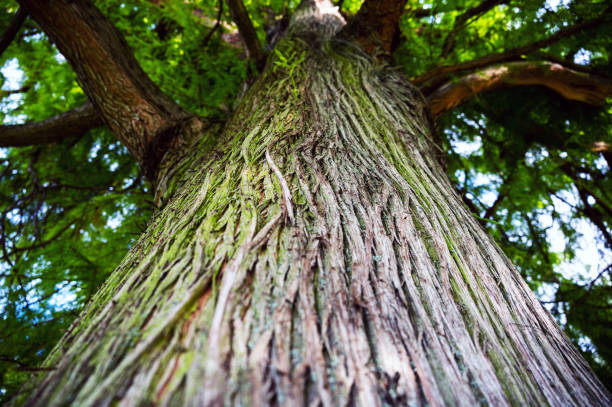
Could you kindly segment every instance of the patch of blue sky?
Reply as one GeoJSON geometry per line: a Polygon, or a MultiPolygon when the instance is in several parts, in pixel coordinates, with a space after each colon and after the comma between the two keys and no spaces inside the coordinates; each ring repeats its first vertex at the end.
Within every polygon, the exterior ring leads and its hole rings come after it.
{"type": "MultiPolygon", "coordinates": [[[[19,64],[16,58],[13,58],[6,61],[4,65],[0,68],[0,72],[4,79],[1,89],[7,91],[16,90],[22,87],[25,80],[25,73],[20,69],[19,64]]],[[[23,101],[23,96],[19,93],[13,93],[3,98],[0,102],[0,110],[5,116],[2,124],[19,124],[25,122],[26,116],[21,114],[15,115],[10,113],[19,107],[23,101]]]]}
{"type": "Polygon", "coordinates": [[[77,297],[76,292],[78,289],[78,284],[75,282],[69,282],[56,285],[55,289],[55,293],[50,297],[48,301],[48,305],[57,311],[62,310],[74,308],[77,297]]]}

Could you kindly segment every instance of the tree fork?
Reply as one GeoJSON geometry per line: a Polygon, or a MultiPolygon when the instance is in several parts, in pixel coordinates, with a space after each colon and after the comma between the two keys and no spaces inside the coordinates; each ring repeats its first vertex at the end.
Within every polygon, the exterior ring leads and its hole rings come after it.
{"type": "Polygon", "coordinates": [[[149,179],[155,182],[159,165],[165,152],[171,149],[175,141],[167,135],[184,135],[177,129],[195,117],[184,110],[160,90],[143,71],[135,59],[131,50],[120,33],[104,15],[88,0],[19,0],[20,4],[56,45],[75,71],[81,86],[108,126],[138,161],[149,179]]]}
{"type": "Polygon", "coordinates": [[[405,8],[406,0],[365,0],[354,19],[346,25],[341,36],[355,40],[361,45],[366,52],[372,53],[378,49],[382,49],[385,53],[390,53],[397,47],[399,40],[399,22],[405,8]]]}

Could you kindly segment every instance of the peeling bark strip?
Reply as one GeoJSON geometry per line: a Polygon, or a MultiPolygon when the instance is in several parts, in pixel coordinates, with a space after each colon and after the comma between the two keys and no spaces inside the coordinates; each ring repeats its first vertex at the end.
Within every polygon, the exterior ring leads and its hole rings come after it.
{"type": "Polygon", "coordinates": [[[20,0],[19,2],[45,32],[66,58],[76,73],[81,86],[109,127],[139,162],[148,178],[154,180],[160,160],[173,141],[163,137],[191,116],[164,94],[157,87],[142,70],[135,59],[131,50],[121,35],[108,19],[88,0],[20,0]]]}
{"type": "Polygon", "coordinates": [[[441,86],[427,97],[432,113],[437,116],[464,102],[479,93],[510,86],[536,85],[548,87],[567,99],[600,106],[606,103],[606,98],[612,97],[612,82],[608,79],[585,73],[574,71],[556,63],[530,61],[528,62],[513,62],[494,66],[449,82],[441,86]]]}
{"type": "Polygon", "coordinates": [[[282,56],[303,56],[303,62],[294,70],[275,68],[274,59],[244,98],[213,152],[209,151],[212,134],[205,134],[183,159],[168,191],[176,191],[166,206],[157,212],[142,237],[45,362],[58,368],[41,377],[25,406],[96,406],[321,405],[402,406],[545,405],[560,406],[609,405],[612,399],[497,246],[463,206],[434,155],[423,96],[396,70],[387,68],[347,41],[304,40],[306,26],[333,33],[341,20],[330,11],[304,9],[294,18],[292,34],[276,46],[282,56]]]}

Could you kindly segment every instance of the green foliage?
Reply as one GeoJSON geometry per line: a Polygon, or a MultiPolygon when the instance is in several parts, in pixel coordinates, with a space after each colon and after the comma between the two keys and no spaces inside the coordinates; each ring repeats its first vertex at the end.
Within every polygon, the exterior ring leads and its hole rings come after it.
{"type": "MultiPolygon", "coordinates": [[[[468,205],[489,230],[606,383],[612,383],[612,306],[610,299],[611,244],[605,233],[610,233],[612,214],[610,163],[592,146],[602,142],[612,144],[611,105],[598,108],[564,100],[550,90],[524,87],[484,94],[448,113],[438,121],[450,177],[468,205]],[[581,262],[585,246],[595,247],[600,268],[588,270],[581,262]],[[593,241],[584,241],[589,232],[593,241]]],[[[147,186],[128,152],[105,130],[97,129],[80,138],[53,145],[0,150],[0,400],[10,398],[42,360],[91,295],[100,287],[149,219],[151,208],[147,186]]],[[[236,29],[225,6],[220,26],[213,34],[219,4],[217,0],[177,2],[99,0],[95,2],[125,36],[143,68],[170,96],[191,112],[224,120],[231,112],[243,84],[252,71],[236,41],[236,29]]],[[[506,2],[457,25],[465,11],[480,4],[482,0],[409,1],[401,24],[402,38],[393,60],[413,78],[436,66],[456,64],[544,39],[561,29],[602,15],[607,5],[605,1],[585,0],[506,2]]],[[[17,91],[0,100],[0,118],[6,124],[47,118],[75,107],[86,99],[71,69],[38,27],[29,18],[13,43],[0,57],[2,89],[17,91]],[[20,73],[22,80],[12,80],[10,73],[20,73]]],[[[606,76],[612,75],[610,57],[612,26],[609,22],[557,41],[546,48],[521,57],[525,60],[555,59],[583,65],[584,69],[606,76]]],[[[297,6],[298,0],[249,0],[244,2],[263,43],[267,29],[297,6]]],[[[295,99],[299,93],[293,77],[304,55],[274,52],[274,67],[288,71],[295,99]]],[[[0,27],[6,27],[18,7],[14,1],[0,0],[0,27]]],[[[361,0],[344,0],[341,9],[349,18],[359,10],[361,0]]]]}
{"type": "MultiPolygon", "coordinates": [[[[0,150],[0,258],[0,399],[10,398],[45,357],[88,300],[124,256],[129,246],[145,227],[151,212],[151,198],[137,166],[125,148],[106,130],[98,129],[77,140],[69,140],[57,145],[0,150]]],[[[162,88],[186,108],[198,114],[225,118],[246,75],[247,67],[241,51],[221,41],[221,29],[205,44],[201,43],[215,22],[206,16],[216,14],[217,1],[172,5],[162,8],[147,2],[132,4],[111,2],[96,2],[125,35],[141,65],[162,88]],[[202,18],[195,18],[194,11],[199,10],[202,18]]],[[[9,77],[0,77],[3,90],[23,89],[18,93],[0,101],[0,117],[5,124],[43,119],[68,110],[82,103],[85,97],[67,63],[32,21],[28,19],[18,37],[2,55],[1,65],[9,77]],[[15,72],[22,78],[14,84],[15,72]]],[[[0,4],[0,21],[5,28],[17,8],[16,3],[3,0],[0,4]]],[[[226,25],[230,16],[223,14],[223,21],[226,25]]]]}
{"type": "MultiPolygon", "coordinates": [[[[204,42],[214,25],[217,13],[218,0],[202,0],[187,3],[181,2],[166,2],[162,8],[154,2],[143,2],[99,1],[95,4],[107,15],[125,36],[141,66],[162,89],[189,110],[202,116],[215,115],[222,118],[229,111],[231,102],[246,77],[247,66],[240,50],[226,44],[219,35],[224,31],[219,29],[205,44],[204,42]]],[[[223,13],[222,24],[229,24],[231,20],[228,13],[223,13]]]]}
{"type": "Polygon", "coordinates": [[[599,109],[560,99],[553,93],[542,89],[520,88],[482,95],[441,120],[448,150],[462,142],[474,145],[473,151],[447,154],[447,165],[452,180],[472,208],[522,273],[533,290],[541,296],[542,300],[605,381],[611,384],[609,345],[612,311],[610,297],[610,242],[605,234],[611,230],[612,222],[610,215],[612,182],[609,176],[609,164],[596,152],[591,151],[592,144],[601,139],[601,134],[612,134],[612,120],[607,107],[599,109]],[[595,258],[580,259],[588,252],[595,258]],[[529,100],[529,104],[518,101],[529,100]]]}
{"type": "MultiPolygon", "coordinates": [[[[612,317],[611,289],[612,253],[612,205],[611,154],[605,156],[595,148],[596,143],[612,144],[612,108],[611,104],[598,108],[565,100],[546,88],[524,87],[485,93],[446,114],[438,122],[446,153],[446,164],[452,180],[470,208],[492,234],[573,341],[577,344],[605,384],[612,389],[612,356],[610,352],[612,317]]],[[[444,0],[431,3],[409,0],[406,13],[401,23],[403,40],[393,56],[409,76],[415,77],[437,66],[457,64],[531,43],[549,37],[563,28],[593,19],[609,11],[607,2],[587,0],[506,2],[467,20],[456,35],[454,47],[444,56],[444,45],[459,16],[482,1],[444,0]],[[414,12],[423,8],[432,10],[426,17],[414,18],[414,12]]],[[[553,60],[608,78],[612,75],[610,56],[612,27],[608,22],[564,38],[541,50],[520,57],[524,60],[553,60]]]]}
{"type": "Polygon", "coordinates": [[[69,141],[61,144],[8,150],[1,161],[2,175],[0,182],[0,221],[2,229],[2,258],[0,296],[2,315],[0,322],[0,385],[9,392],[15,391],[26,373],[37,366],[76,315],[76,311],[91,297],[121,259],[130,243],[145,225],[150,214],[145,188],[135,164],[126,149],[116,142],[108,131],[100,129],[92,132],[77,142],[69,141]]]}
{"type": "Polygon", "coordinates": [[[296,84],[295,77],[294,75],[296,70],[304,60],[307,53],[304,51],[299,54],[294,50],[290,51],[288,55],[284,55],[278,48],[275,48],[276,59],[274,61],[274,72],[278,69],[282,69],[286,70],[292,84],[292,94],[295,100],[297,98],[299,90],[296,84]]]}

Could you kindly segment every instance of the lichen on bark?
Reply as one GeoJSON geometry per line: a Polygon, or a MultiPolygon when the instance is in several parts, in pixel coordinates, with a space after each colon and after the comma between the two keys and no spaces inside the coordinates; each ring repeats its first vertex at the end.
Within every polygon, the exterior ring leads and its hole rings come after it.
{"type": "Polygon", "coordinates": [[[261,77],[243,98],[233,118],[218,136],[214,126],[198,141],[184,149],[162,202],[144,234],[52,353],[46,364],[57,368],[42,378],[25,405],[173,405],[433,405],[605,405],[610,399],[588,367],[497,246],[461,204],[438,161],[423,97],[399,72],[363,53],[355,43],[329,38],[337,29],[317,38],[297,28],[276,46],[283,55],[306,55],[298,70],[274,69],[274,53],[261,77]]]}

